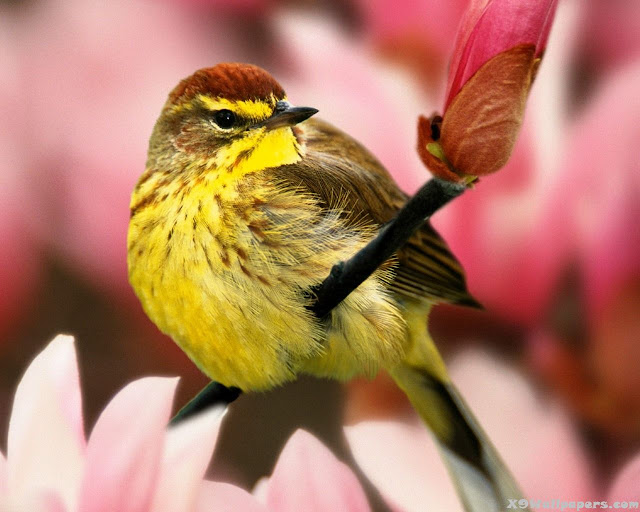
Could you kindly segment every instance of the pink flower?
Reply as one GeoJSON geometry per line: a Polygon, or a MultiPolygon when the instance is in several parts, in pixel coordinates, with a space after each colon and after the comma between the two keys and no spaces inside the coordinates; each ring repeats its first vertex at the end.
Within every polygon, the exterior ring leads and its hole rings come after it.
{"type": "MultiPolygon", "coordinates": [[[[4,162],[0,162],[0,241],[0,281],[2,288],[0,295],[0,350],[12,331],[24,317],[28,309],[28,305],[34,303],[41,271],[41,258],[38,252],[38,246],[30,235],[23,217],[23,211],[28,203],[24,202],[24,184],[20,178],[18,169],[11,167],[18,162],[12,161],[5,167],[4,162]]],[[[0,138],[0,158],[8,156],[4,149],[9,147],[10,141],[2,140],[11,138],[10,133],[1,133],[0,138]]]]}
{"type": "Polygon", "coordinates": [[[356,477],[346,465],[341,462],[320,442],[310,434],[302,430],[297,430],[288,441],[279,458],[273,473],[269,478],[262,479],[254,491],[255,496],[230,484],[211,482],[204,482],[201,497],[209,509],[218,512],[297,512],[302,510],[312,512],[338,511],[353,512],[370,512],[367,499],[356,477]]]}
{"type": "Polygon", "coordinates": [[[569,125],[567,117],[567,86],[573,48],[572,44],[579,15],[571,4],[565,3],[558,8],[558,15],[538,81],[531,94],[521,133],[504,170],[487,178],[434,216],[433,223],[447,241],[465,269],[470,290],[491,313],[518,325],[531,326],[538,323],[547,310],[550,298],[555,294],[559,277],[566,268],[569,256],[575,249],[573,229],[567,220],[570,209],[566,201],[558,201],[553,191],[567,190],[567,182],[561,186],[569,125]]]}
{"type": "Polygon", "coordinates": [[[22,213],[30,222],[35,233],[68,265],[80,272],[92,283],[134,299],[127,280],[126,263],[126,235],[130,195],[137,179],[144,169],[148,141],[153,125],[172,86],[198,68],[239,56],[221,29],[194,21],[185,10],[167,3],[139,2],[115,2],[42,0],[14,20],[18,93],[11,102],[17,113],[10,118],[25,120],[28,137],[22,156],[31,203],[39,206],[22,213]]]}
{"type": "Polygon", "coordinates": [[[333,454],[316,439],[305,431],[298,430],[289,440],[279,458],[274,472],[266,484],[266,505],[272,512],[296,512],[302,510],[313,512],[340,510],[352,512],[369,512],[369,506],[365,495],[356,477],[346,465],[338,461],[333,454]]]}
{"type": "Polygon", "coordinates": [[[450,0],[445,2],[437,0],[378,0],[373,2],[368,0],[356,0],[364,32],[375,48],[387,58],[391,58],[397,63],[407,65],[416,73],[425,89],[443,87],[442,78],[460,19],[468,4],[468,0],[450,0]]]}
{"type": "Polygon", "coordinates": [[[450,68],[444,110],[446,112],[453,99],[474,74],[492,58],[501,53],[520,45],[532,46],[534,59],[541,57],[546,45],[558,0],[547,0],[531,2],[519,0],[472,0],[461,22],[457,36],[450,68]]]}
{"type": "Polygon", "coordinates": [[[131,383],[118,393],[101,414],[88,440],[84,436],[80,387],[73,338],[59,335],[34,360],[25,373],[16,392],[9,428],[7,459],[0,458],[0,505],[5,504],[10,510],[36,512],[41,510],[97,512],[102,511],[191,511],[199,498],[201,482],[217,436],[220,415],[217,409],[165,432],[177,379],[145,378],[131,383]]]}
{"type": "Polygon", "coordinates": [[[640,4],[635,0],[591,0],[584,3],[585,11],[583,18],[583,25],[579,33],[580,58],[585,62],[588,69],[597,74],[614,70],[622,65],[627,64],[640,57],[640,4]]]}
{"type": "Polygon", "coordinates": [[[352,136],[372,151],[390,171],[406,191],[414,191],[424,183],[424,170],[413,148],[413,141],[415,112],[427,101],[415,80],[406,72],[387,65],[376,57],[370,48],[322,19],[282,13],[277,18],[277,32],[284,42],[283,50],[287,65],[281,72],[273,71],[294,103],[312,106],[321,110],[318,115],[352,136]]]}
{"type": "Polygon", "coordinates": [[[552,230],[546,226],[547,218],[553,215],[546,192],[554,183],[557,178],[536,163],[537,139],[529,114],[512,155],[503,172],[497,173],[453,202],[434,217],[434,224],[461,262],[466,273],[469,289],[491,314],[522,325],[531,325],[538,321],[556,284],[556,279],[566,259],[568,241],[564,224],[558,222],[552,230]]]}
{"type": "Polygon", "coordinates": [[[526,2],[514,0],[473,0],[460,25],[450,69],[443,117],[420,118],[418,150],[423,161],[436,176],[455,181],[461,181],[463,176],[477,176],[495,172],[507,162],[516,140],[522,121],[527,97],[544,51],[555,12],[557,0],[526,2]]]}
{"type": "Polygon", "coordinates": [[[405,35],[419,35],[443,52],[449,52],[461,16],[469,0],[454,0],[450,2],[440,2],[436,0],[403,0],[399,1],[385,0],[374,2],[368,2],[364,0],[357,0],[360,11],[369,31],[376,41],[383,42],[401,38],[405,35]]]}
{"type": "Polygon", "coordinates": [[[30,200],[28,192],[29,183],[25,161],[26,151],[24,143],[28,136],[27,121],[19,108],[20,82],[18,76],[18,61],[16,56],[20,48],[14,36],[15,27],[10,23],[11,18],[6,11],[7,6],[0,6],[0,59],[4,63],[0,68],[0,111],[4,112],[0,120],[0,241],[0,281],[2,289],[0,296],[0,345],[4,343],[11,329],[17,325],[25,312],[26,306],[34,300],[40,273],[41,258],[39,257],[37,245],[29,234],[24,216],[24,211],[32,211],[35,206],[30,200]]]}
{"type": "Polygon", "coordinates": [[[264,504],[246,491],[228,484],[203,481],[203,475],[209,463],[218,432],[221,414],[219,407],[166,431],[177,379],[152,377],[138,380],[128,385],[116,395],[101,414],[87,441],[84,434],[81,393],[73,338],[59,335],[31,363],[17,389],[10,421],[7,459],[0,452],[0,511],[31,512],[159,512],[252,511],[291,512],[303,509],[311,511],[345,510],[351,512],[365,512],[369,510],[367,499],[355,475],[315,438],[304,431],[297,431],[286,445],[266,486],[264,504]]]}
{"type": "Polygon", "coordinates": [[[614,74],[601,87],[591,103],[572,128],[554,200],[566,208],[585,274],[589,318],[593,318],[631,278],[640,277],[640,231],[637,224],[640,214],[640,159],[637,154],[640,143],[640,100],[637,93],[640,83],[640,60],[614,74]],[[602,131],[602,118],[608,119],[606,137],[602,131]]]}
{"type": "MultiPolygon", "coordinates": [[[[637,369],[640,358],[640,319],[637,313],[640,302],[640,232],[637,227],[640,216],[640,162],[637,149],[640,145],[640,100],[636,92],[640,86],[640,61],[621,70],[602,86],[587,109],[578,119],[571,131],[557,185],[549,194],[552,201],[550,208],[556,215],[548,217],[542,227],[547,232],[561,224],[570,236],[570,258],[565,259],[565,266],[573,265],[575,284],[569,297],[585,313],[574,320],[573,330],[567,330],[566,326],[546,325],[531,338],[531,361],[544,378],[561,394],[577,414],[599,428],[625,436],[637,436],[640,423],[640,378],[637,369]],[[602,130],[602,119],[609,119],[605,137],[602,130]]],[[[555,301],[551,295],[548,308],[555,307],[555,301]]]]}
{"type": "Polygon", "coordinates": [[[217,10],[219,15],[221,11],[235,11],[246,16],[257,16],[264,15],[267,10],[273,6],[273,0],[172,0],[175,4],[187,7],[194,7],[204,9],[217,10]]]}
{"type": "MultiPolygon", "coordinates": [[[[495,356],[479,351],[463,353],[453,360],[450,366],[452,379],[459,387],[460,391],[520,484],[526,498],[565,496],[579,496],[585,499],[597,499],[591,464],[581,445],[579,437],[570,420],[557,405],[540,396],[529,382],[495,356]]],[[[428,433],[416,419],[413,423],[406,424],[390,421],[363,422],[345,429],[351,447],[358,463],[384,496],[407,512],[429,510],[461,511],[462,507],[435,446],[428,433]]]]}

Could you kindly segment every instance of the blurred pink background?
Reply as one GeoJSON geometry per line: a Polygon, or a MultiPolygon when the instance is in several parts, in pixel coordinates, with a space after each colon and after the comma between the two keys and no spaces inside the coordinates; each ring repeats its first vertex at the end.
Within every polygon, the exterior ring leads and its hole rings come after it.
{"type": "MultiPolygon", "coordinates": [[[[169,89],[196,69],[224,61],[248,61],[263,66],[277,77],[294,103],[318,107],[321,116],[355,136],[377,155],[409,193],[429,178],[415,151],[417,116],[442,109],[447,62],[459,20],[468,0],[328,0],[192,0],[188,1],[0,0],[0,289],[0,448],[5,449],[8,414],[16,383],[30,361],[57,332],[76,335],[88,429],[115,390],[139,375],[181,375],[176,408],[207,382],[181,352],[146,319],[126,280],[126,240],[129,195],[144,166],[148,137],[169,89]]],[[[480,415],[508,460],[516,457],[519,436],[538,422],[554,425],[528,441],[557,455],[535,467],[542,474],[555,464],[565,464],[555,477],[556,486],[525,484],[551,500],[573,491],[604,497],[615,475],[640,449],[640,25],[640,3],[635,0],[561,0],[548,48],[529,101],[523,130],[508,167],[484,180],[432,219],[465,267],[470,289],[486,308],[483,312],[441,307],[435,311],[431,331],[461,381],[480,364],[483,379],[466,386],[480,415]],[[493,363],[499,373],[512,372],[524,383],[493,404],[491,391],[504,376],[484,370],[493,363]],[[511,416],[533,401],[540,409],[515,422],[511,416]],[[574,477],[578,465],[585,478],[574,477]]],[[[412,411],[400,392],[384,377],[351,383],[345,392],[338,384],[308,379],[267,394],[241,397],[228,417],[210,473],[248,488],[269,471],[285,439],[302,424],[339,452],[343,412],[354,430],[365,420],[389,419],[412,425],[412,411]]],[[[407,427],[398,435],[413,436],[416,430],[407,427]]]]}

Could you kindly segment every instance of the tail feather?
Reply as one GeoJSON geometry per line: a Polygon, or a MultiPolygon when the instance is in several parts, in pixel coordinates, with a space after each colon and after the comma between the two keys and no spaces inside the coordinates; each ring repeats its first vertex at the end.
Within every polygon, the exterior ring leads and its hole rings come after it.
{"type": "Polygon", "coordinates": [[[470,512],[492,512],[506,510],[510,499],[520,499],[523,495],[511,474],[491,443],[452,384],[442,382],[425,372],[410,366],[402,366],[391,372],[398,385],[406,392],[414,407],[432,432],[466,510],[470,512]]]}
{"type": "Polygon", "coordinates": [[[406,315],[410,330],[411,345],[404,362],[389,372],[402,390],[406,393],[412,404],[432,433],[438,445],[464,507],[469,512],[493,512],[506,510],[510,500],[522,498],[523,494],[493,445],[448,377],[445,367],[427,331],[424,312],[415,310],[406,315]]]}
{"type": "Polygon", "coordinates": [[[448,390],[459,409],[463,414],[467,424],[480,441],[482,447],[481,454],[481,459],[487,470],[487,474],[491,481],[496,492],[500,499],[500,510],[508,508],[509,500],[520,499],[524,496],[523,492],[491,441],[482,428],[468,406],[452,383],[448,385],[448,390]]]}

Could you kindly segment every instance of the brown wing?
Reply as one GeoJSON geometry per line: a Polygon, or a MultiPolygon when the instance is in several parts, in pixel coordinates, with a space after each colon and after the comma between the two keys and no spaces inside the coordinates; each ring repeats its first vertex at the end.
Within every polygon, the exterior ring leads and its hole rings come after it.
{"type": "MultiPolygon", "coordinates": [[[[346,221],[354,225],[371,224],[382,225],[391,220],[408,198],[399,188],[387,171],[366,149],[353,139],[329,124],[314,118],[304,123],[304,134],[306,154],[302,161],[295,164],[274,169],[274,179],[306,188],[333,210],[342,211],[346,221]]],[[[396,277],[391,286],[398,294],[410,297],[459,304],[478,306],[474,298],[468,293],[463,270],[443,240],[429,223],[425,223],[397,253],[399,265],[396,277]]]]}

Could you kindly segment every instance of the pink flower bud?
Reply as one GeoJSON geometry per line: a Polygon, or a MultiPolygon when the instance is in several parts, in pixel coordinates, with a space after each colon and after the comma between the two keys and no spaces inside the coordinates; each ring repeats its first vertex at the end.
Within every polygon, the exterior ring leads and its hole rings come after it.
{"type": "Polygon", "coordinates": [[[520,129],[527,97],[545,47],[558,0],[473,0],[460,25],[451,64],[443,117],[436,116],[429,120],[421,116],[419,122],[419,153],[423,161],[436,176],[453,181],[463,181],[466,177],[488,174],[499,170],[508,160],[520,129]]]}

